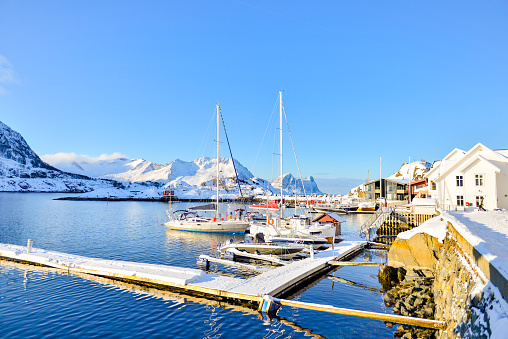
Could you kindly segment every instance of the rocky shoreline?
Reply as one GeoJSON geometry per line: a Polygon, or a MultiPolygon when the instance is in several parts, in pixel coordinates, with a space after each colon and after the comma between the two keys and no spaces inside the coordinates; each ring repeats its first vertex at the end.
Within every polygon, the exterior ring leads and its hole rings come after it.
{"type": "Polygon", "coordinates": [[[472,261],[450,232],[445,232],[445,236],[437,238],[424,232],[413,232],[411,236],[398,237],[389,249],[388,264],[380,268],[379,279],[385,292],[384,299],[386,307],[393,307],[393,312],[399,315],[445,321],[447,328],[440,330],[432,330],[403,325],[397,326],[394,336],[404,338],[437,338],[441,339],[456,338],[490,338],[494,330],[492,326],[505,312],[500,302],[501,297],[498,290],[478,272],[478,268],[470,265],[472,261]]]}
{"type": "MultiPolygon", "coordinates": [[[[386,307],[393,307],[393,312],[400,315],[428,319],[434,319],[436,306],[434,301],[433,284],[434,279],[429,273],[425,274],[422,270],[412,269],[408,271],[402,267],[397,268],[390,266],[382,266],[379,273],[379,280],[383,288],[386,292],[384,296],[384,302],[386,307]]],[[[403,338],[436,338],[436,334],[437,330],[406,325],[399,325],[394,333],[394,337],[403,338]]],[[[393,326],[393,324],[387,324],[387,326],[393,326]]]]}

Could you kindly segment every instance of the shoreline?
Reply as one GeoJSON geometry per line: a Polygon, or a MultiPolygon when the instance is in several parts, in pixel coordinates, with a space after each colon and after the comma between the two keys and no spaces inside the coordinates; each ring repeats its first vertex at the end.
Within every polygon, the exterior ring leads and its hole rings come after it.
{"type": "MultiPolygon", "coordinates": [[[[83,201],[142,201],[165,202],[216,202],[216,199],[203,199],[185,198],[181,198],[155,197],[150,198],[146,197],[145,198],[127,197],[95,197],[97,198],[89,197],[59,197],[52,200],[60,200],[83,201]]],[[[259,200],[251,199],[241,199],[243,200],[235,199],[220,199],[219,203],[220,202],[231,203],[248,203],[259,202],[259,200]]]]}

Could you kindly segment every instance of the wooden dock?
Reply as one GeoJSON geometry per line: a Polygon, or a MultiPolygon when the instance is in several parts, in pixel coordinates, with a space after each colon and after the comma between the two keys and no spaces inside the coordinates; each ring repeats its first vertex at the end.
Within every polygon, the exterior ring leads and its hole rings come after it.
{"type": "MultiPolygon", "coordinates": [[[[238,299],[250,302],[259,302],[266,294],[274,296],[283,295],[285,291],[293,288],[309,277],[321,271],[331,270],[328,261],[341,259],[361,251],[365,242],[343,242],[340,246],[336,245],[333,252],[331,248],[316,254],[314,259],[307,258],[284,266],[278,267],[248,279],[243,279],[209,274],[199,269],[111,260],[92,258],[35,248],[6,244],[0,244],[0,258],[28,264],[45,266],[60,269],[70,273],[88,274],[151,286],[159,286],[174,289],[183,292],[205,294],[213,297],[238,299]]],[[[258,269],[252,265],[253,270],[258,269]]]]}
{"type": "MultiPolygon", "coordinates": [[[[336,269],[335,262],[341,264],[359,254],[367,243],[356,241],[351,242],[343,241],[331,248],[315,254],[314,258],[303,259],[292,263],[269,270],[251,278],[243,279],[210,274],[198,269],[152,264],[130,262],[92,258],[33,248],[30,241],[28,247],[6,244],[0,244],[0,259],[28,264],[54,268],[72,274],[97,276],[140,285],[168,290],[223,301],[229,301],[255,307],[262,305],[265,299],[274,297],[281,298],[301,289],[317,278],[336,269]]],[[[342,309],[331,306],[300,303],[282,299],[277,299],[278,304],[313,309],[319,311],[323,311],[396,322],[406,324],[437,328],[444,326],[442,322],[434,323],[423,319],[403,317],[369,312],[342,309]]],[[[249,269],[261,271],[258,267],[252,266],[249,269]]]]}

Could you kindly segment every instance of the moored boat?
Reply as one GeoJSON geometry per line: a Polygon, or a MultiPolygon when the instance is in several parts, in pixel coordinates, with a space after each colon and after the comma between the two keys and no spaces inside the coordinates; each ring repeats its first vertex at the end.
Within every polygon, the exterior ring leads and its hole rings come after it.
{"type": "Polygon", "coordinates": [[[217,121],[217,136],[216,141],[217,145],[216,196],[216,203],[207,205],[194,207],[188,210],[176,211],[171,214],[167,212],[169,219],[164,225],[170,229],[193,232],[220,233],[244,233],[249,225],[248,220],[243,220],[241,216],[243,210],[238,209],[238,210],[234,212],[239,212],[239,217],[234,219],[230,218],[221,218],[218,211],[219,199],[219,175],[220,171],[219,167],[220,163],[219,152],[219,132],[220,110],[218,103],[216,107],[217,121]],[[211,211],[215,210],[215,218],[199,216],[196,211],[211,211]]]}
{"type": "Polygon", "coordinates": [[[304,245],[299,243],[284,243],[280,244],[276,243],[270,243],[264,242],[262,238],[257,237],[255,239],[246,235],[246,240],[238,242],[232,242],[231,239],[220,246],[220,251],[222,255],[229,250],[235,250],[252,254],[261,255],[276,256],[282,259],[291,259],[306,248],[304,245]]]}

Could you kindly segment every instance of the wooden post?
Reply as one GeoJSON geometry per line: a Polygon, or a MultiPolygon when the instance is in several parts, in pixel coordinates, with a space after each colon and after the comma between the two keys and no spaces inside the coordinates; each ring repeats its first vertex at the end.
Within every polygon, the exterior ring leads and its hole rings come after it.
{"type": "Polygon", "coordinates": [[[307,303],[275,298],[271,298],[280,305],[284,305],[297,308],[301,308],[318,311],[359,317],[372,319],[416,326],[437,329],[446,329],[446,322],[442,321],[402,316],[390,314],[362,311],[336,307],[328,305],[320,305],[311,303],[307,303]]]}

